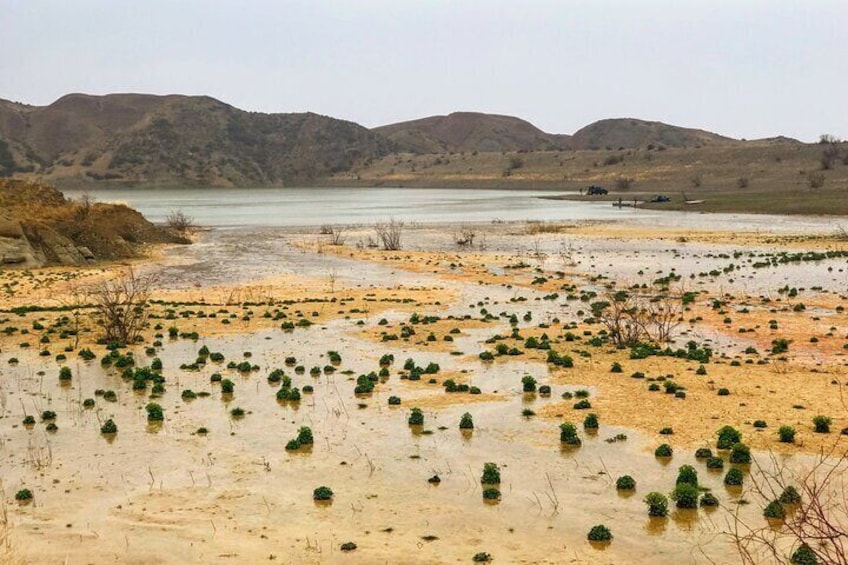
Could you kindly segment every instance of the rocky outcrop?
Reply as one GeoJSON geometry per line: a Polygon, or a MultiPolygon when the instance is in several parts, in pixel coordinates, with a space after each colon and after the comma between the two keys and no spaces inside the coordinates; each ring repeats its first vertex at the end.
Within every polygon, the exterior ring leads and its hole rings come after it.
{"type": "Polygon", "coordinates": [[[0,180],[0,268],[21,267],[27,268],[49,265],[81,265],[100,260],[113,260],[137,257],[151,244],[166,243],[189,243],[185,238],[166,229],[152,224],[136,211],[124,205],[82,203],[66,200],[60,192],[48,186],[12,180],[0,180]]]}

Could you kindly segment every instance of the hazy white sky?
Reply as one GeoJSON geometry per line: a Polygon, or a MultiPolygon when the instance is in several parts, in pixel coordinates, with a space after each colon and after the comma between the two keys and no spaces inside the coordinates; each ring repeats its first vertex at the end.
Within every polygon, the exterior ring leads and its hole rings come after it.
{"type": "Polygon", "coordinates": [[[70,92],[94,93],[129,92],[207,94],[243,109],[268,112],[312,111],[372,126],[459,110],[517,115],[552,133],[570,133],[596,120],[609,117],[634,117],[711,130],[721,134],[752,139],[783,134],[811,141],[824,132],[848,138],[848,0],[327,0],[0,0],[0,97],[43,106],[70,92]]]}

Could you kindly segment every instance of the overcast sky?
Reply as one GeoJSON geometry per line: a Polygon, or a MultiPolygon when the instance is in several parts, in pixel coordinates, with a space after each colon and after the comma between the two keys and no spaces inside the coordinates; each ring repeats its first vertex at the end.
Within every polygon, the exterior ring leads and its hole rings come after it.
{"type": "Polygon", "coordinates": [[[612,117],[633,117],[710,130],[726,135],[751,139],[782,134],[813,142],[822,132],[848,138],[848,0],[446,0],[276,1],[170,0],[0,0],[0,97],[44,106],[70,91],[100,94],[115,92],[207,94],[243,109],[267,112],[312,111],[372,126],[461,110],[517,115],[552,133],[571,133],[595,120],[612,117]]]}

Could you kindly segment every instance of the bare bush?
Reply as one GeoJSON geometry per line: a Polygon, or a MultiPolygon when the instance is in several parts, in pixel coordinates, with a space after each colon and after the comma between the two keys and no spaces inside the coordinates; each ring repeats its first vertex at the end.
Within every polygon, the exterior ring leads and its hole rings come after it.
{"type": "Polygon", "coordinates": [[[386,223],[379,223],[375,224],[375,231],[383,249],[387,251],[395,251],[401,249],[401,238],[404,226],[404,222],[396,220],[393,218],[386,223]]]}
{"type": "Polygon", "coordinates": [[[741,189],[747,188],[749,185],[749,178],[746,176],[742,176],[737,179],[737,187],[741,189]]]}
{"type": "Polygon", "coordinates": [[[756,476],[752,476],[751,488],[764,502],[778,499],[788,486],[795,488],[801,500],[787,508],[783,522],[779,529],[769,524],[753,525],[744,521],[737,511],[733,517],[730,535],[744,563],[753,564],[768,562],[781,564],[810,563],[848,565],[848,490],[846,490],[845,477],[848,472],[848,451],[839,450],[835,442],[830,450],[820,452],[808,470],[800,472],[790,472],[773,453],[770,458],[770,469],[765,469],[755,461],[756,476]],[[815,556],[815,561],[794,559],[793,553],[803,547],[807,553],[815,556]]]}
{"type": "Polygon", "coordinates": [[[453,237],[454,243],[458,246],[463,247],[467,246],[472,248],[476,235],[476,231],[469,227],[461,227],[459,230],[454,232],[453,237]]]}
{"type": "Polygon", "coordinates": [[[612,342],[618,347],[628,347],[638,344],[645,334],[644,321],[646,314],[642,305],[635,295],[624,291],[615,292],[611,290],[605,293],[605,299],[591,304],[593,314],[601,324],[605,326],[612,342]]]}
{"type": "Polygon", "coordinates": [[[683,302],[681,296],[667,293],[663,293],[650,299],[645,309],[644,328],[647,334],[655,341],[659,343],[670,342],[676,329],[680,325],[682,318],[683,302]]]}
{"type": "Polygon", "coordinates": [[[107,342],[116,342],[122,344],[130,344],[137,341],[148,319],[148,299],[156,283],[156,277],[152,275],[138,276],[132,268],[127,268],[123,273],[113,279],[107,280],[90,289],[89,296],[94,310],[97,323],[103,331],[102,338],[107,342]]]}
{"type": "Polygon", "coordinates": [[[87,220],[96,201],[95,197],[90,192],[83,192],[76,201],[77,207],[77,218],[81,221],[85,221],[87,220]]]}
{"type": "Polygon", "coordinates": [[[194,219],[185,214],[182,210],[173,210],[168,213],[165,219],[166,226],[180,233],[187,233],[193,231],[196,227],[194,219]]]}
{"type": "Polygon", "coordinates": [[[321,227],[321,234],[328,235],[330,236],[330,245],[337,246],[341,246],[345,244],[347,237],[345,231],[345,229],[339,226],[325,225],[321,227]]]}
{"type": "Polygon", "coordinates": [[[561,242],[559,252],[560,261],[564,267],[574,267],[578,265],[578,262],[575,257],[575,250],[572,241],[561,242]]]}
{"type": "Polygon", "coordinates": [[[653,295],[642,295],[622,290],[616,291],[610,289],[604,294],[604,299],[591,304],[593,314],[600,323],[605,326],[612,342],[619,347],[631,347],[646,339],[661,343],[670,341],[681,320],[682,306],[681,296],[665,292],[653,295]]]}

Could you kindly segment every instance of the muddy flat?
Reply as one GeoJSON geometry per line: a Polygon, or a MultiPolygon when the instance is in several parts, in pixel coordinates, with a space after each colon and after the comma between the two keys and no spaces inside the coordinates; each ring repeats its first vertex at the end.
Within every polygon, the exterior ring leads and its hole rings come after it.
{"type": "Polygon", "coordinates": [[[138,343],[103,344],[91,291],[126,274],[122,265],[85,269],[0,270],[0,465],[2,481],[2,559],[11,563],[470,563],[490,556],[495,563],[738,563],[731,533],[738,522],[765,527],[763,475],[783,466],[789,476],[803,476],[823,450],[837,457],[848,449],[848,416],[842,395],[848,380],[848,244],[822,221],[753,229],[742,220],[714,223],[704,216],[678,225],[651,226],[643,222],[512,222],[404,226],[400,250],[384,251],[370,227],[348,227],[342,245],[316,227],[212,229],[190,247],[162,248],[153,259],[132,266],[138,277],[155,277],[138,343]],[[634,300],[645,311],[658,303],[670,310],[667,340],[641,336],[644,347],[618,344],[606,320],[618,300],[634,300]],[[666,518],[650,517],[644,499],[649,492],[671,493],[682,465],[695,467],[700,488],[718,499],[718,507],[677,508],[671,500],[666,518]],[[753,452],[754,464],[733,464],[730,451],[717,449],[717,431],[731,425],[753,452]],[[586,533],[601,523],[613,533],[612,543],[591,544],[586,533]],[[480,484],[486,463],[499,466],[500,485],[480,484]],[[708,447],[721,461],[721,469],[709,469],[695,450],[708,447]],[[580,447],[560,441],[563,423],[575,424],[580,447]],[[742,487],[724,485],[730,468],[743,471],[742,487]],[[829,433],[816,433],[815,416],[830,417],[829,433]],[[624,474],[635,479],[635,491],[615,488],[624,474]],[[333,491],[329,501],[312,499],[322,485],[333,491]],[[164,420],[149,420],[151,402],[160,406],[164,420]],[[673,447],[672,457],[654,456],[661,443],[673,447]],[[794,429],[793,441],[780,441],[781,426],[794,429]],[[423,414],[423,424],[408,423],[415,407],[423,414]],[[459,429],[465,413],[472,417],[473,429],[459,429]],[[15,500],[24,488],[32,492],[31,500],[15,500]],[[118,432],[100,433],[108,419],[118,432]]]}

